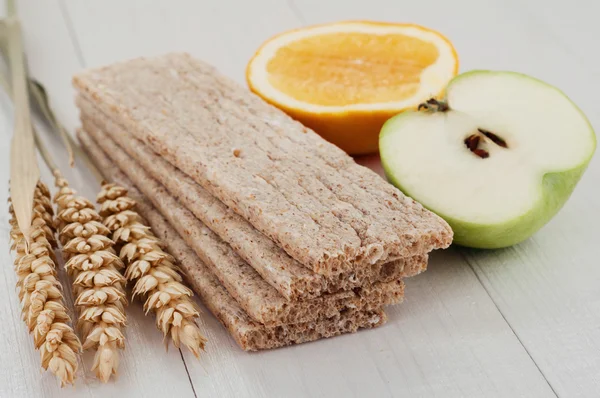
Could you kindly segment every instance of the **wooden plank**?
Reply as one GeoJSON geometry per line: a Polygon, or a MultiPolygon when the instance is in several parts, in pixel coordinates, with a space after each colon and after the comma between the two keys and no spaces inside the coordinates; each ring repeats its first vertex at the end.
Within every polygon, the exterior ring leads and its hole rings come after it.
{"type": "Polygon", "coordinates": [[[23,0],[18,2],[19,6],[18,10],[21,18],[29,71],[32,76],[44,83],[53,103],[57,104],[55,111],[60,120],[71,130],[77,126],[78,114],[73,102],[74,92],[71,86],[71,78],[74,72],[82,68],[79,62],[62,15],[59,0],[46,1],[40,4],[34,0],[23,0]]]}
{"type": "MultiPolygon", "coordinates": [[[[0,247],[5,248],[1,253],[3,283],[0,292],[0,320],[7,329],[0,341],[0,349],[3,354],[0,366],[0,396],[21,397],[43,396],[47,397],[70,396],[110,396],[123,395],[135,397],[150,396],[169,396],[194,397],[193,391],[179,350],[171,348],[168,352],[164,351],[161,333],[157,330],[151,317],[144,316],[139,301],[131,303],[127,311],[128,325],[126,332],[126,348],[121,359],[120,376],[116,381],[104,385],[97,381],[90,370],[92,354],[84,354],[84,362],[75,388],[60,389],[52,374],[45,372],[40,376],[39,354],[33,348],[32,341],[20,319],[20,308],[15,289],[16,278],[11,266],[12,260],[8,253],[8,221],[7,206],[0,208],[0,247]]],[[[79,69],[57,1],[42,2],[24,1],[20,3],[20,12],[25,27],[26,45],[31,70],[49,89],[52,98],[58,105],[56,109],[59,115],[69,114],[76,121],[70,90],[70,75],[79,69]]],[[[68,180],[84,196],[94,200],[99,187],[92,175],[81,166],[72,170],[68,168],[66,154],[58,140],[52,138],[45,130],[41,129],[43,136],[68,180]]],[[[12,108],[8,100],[4,100],[0,115],[0,159],[8,159],[12,108]]],[[[0,167],[0,190],[4,198],[8,191],[8,166],[0,167]]],[[[51,174],[42,166],[42,181],[52,186],[51,174]]]]}
{"type": "MultiPolygon", "coordinates": [[[[598,78],[599,74],[594,62],[590,62],[589,55],[589,49],[596,44],[598,29],[596,17],[600,12],[600,2],[592,0],[576,0],[570,3],[562,2],[546,2],[543,7],[539,7],[540,1],[532,1],[524,3],[510,3],[512,10],[522,5],[521,10],[530,26],[552,40],[556,46],[563,49],[567,58],[579,64],[591,74],[598,78]]],[[[563,75],[570,76],[570,72],[563,75]]]]}
{"type": "Polygon", "coordinates": [[[516,396],[546,397],[553,395],[551,390],[469,268],[465,266],[456,250],[436,253],[427,272],[407,282],[406,302],[389,310],[389,324],[380,329],[268,352],[246,353],[241,351],[212,317],[203,317],[214,345],[201,362],[186,362],[196,390],[216,395],[241,397],[262,396],[412,396],[450,397],[471,396],[491,397],[516,396]]]}
{"type": "MultiPolygon", "coordinates": [[[[555,219],[529,241],[510,249],[499,251],[463,251],[494,301],[553,388],[559,396],[592,396],[600,390],[600,316],[597,284],[600,279],[598,240],[600,236],[595,227],[600,221],[600,205],[596,198],[600,192],[596,182],[600,177],[600,161],[596,156],[573,197],[555,219]]],[[[594,63],[589,61],[589,49],[593,47],[600,30],[592,20],[600,9],[600,3],[581,0],[578,5],[530,0],[526,2],[481,1],[469,2],[436,3],[436,12],[427,12],[428,3],[413,3],[398,13],[402,20],[420,23],[442,30],[456,44],[461,60],[461,69],[487,68],[515,70],[534,75],[563,89],[586,113],[595,127],[600,126],[598,111],[600,101],[589,86],[598,83],[598,74],[594,63]]],[[[386,18],[380,11],[394,7],[391,1],[375,0],[366,5],[353,2],[337,10],[332,3],[319,3],[313,0],[295,0],[298,13],[311,22],[322,22],[335,18],[386,18]]],[[[378,167],[376,158],[371,157],[364,160],[372,167],[378,167]]]]}
{"type": "Polygon", "coordinates": [[[285,3],[278,0],[243,1],[231,0],[222,0],[218,2],[171,1],[151,1],[140,0],[124,2],[117,0],[86,2],[67,0],[66,2],[87,66],[96,66],[130,58],[135,56],[154,55],[178,51],[186,51],[200,58],[209,60],[223,72],[243,83],[246,62],[263,40],[279,32],[296,27],[300,24],[285,3]],[[107,29],[109,20],[111,28],[107,29]]]}
{"type": "MultiPolygon", "coordinates": [[[[592,161],[582,181],[562,211],[543,229],[527,242],[506,250],[495,252],[466,252],[467,258],[479,275],[484,285],[559,396],[587,397],[596,395],[600,388],[600,301],[598,286],[600,275],[598,264],[600,234],[596,227],[600,221],[600,203],[596,199],[600,193],[597,182],[600,178],[600,160],[597,155],[592,161]]],[[[600,124],[600,116],[597,111],[600,101],[590,87],[596,85],[600,76],[588,53],[600,31],[597,24],[590,23],[595,11],[600,11],[598,2],[577,1],[579,7],[571,8],[557,2],[541,7],[541,2],[529,2],[524,9],[527,23],[514,34],[519,34],[524,46],[531,48],[547,47],[544,55],[527,61],[547,79],[563,89],[583,110],[597,129],[600,124]]],[[[519,6],[515,3],[510,3],[512,12],[519,6]]]]}
{"type": "MultiPolygon", "coordinates": [[[[203,320],[210,342],[206,356],[198,363],[183,353],[196,391],[208,395],[235,396],[370,395],[445,396],[552,396],[552,391],[472,271],[455,250],[436,254],[429,271],[408,283],[406,303],[391,310],[389,324],[381,329],[290,348],[254,354],[241,352],[213,317],[204,315],[203,320]]],[[[273,34],[299,26],[305,20],[311,23],[343,18],[363,18],[389,19],[390,15],[401,15],[408,20],[439,25],[440,30],[455,28],[457,13],[451,4],[444,5],[439,13],[431,13],[431,4],[400,5],[396,2],[371,1],[367,4],[356,2],[296,2],[292,8],[279,1],[235,2],[231,0],[210,4],[190,1],[168,2],[81,2],[73,0],[66,2],[87,66],[102,64],[139,55],[148,55],[183,49],[218,66],[225,73],[242,83],[245,64],[259,44],[273,34]],[[108,18],[111,28],[106,29],[108,18]]],[[[474,45],[477,41],[463,34],[461,46],[474,45]]],[[[483,51],[483,58],[494,58],[493,48],[483,51]]],[[[489,22],[479,21],[476,27],[486,29],[489,22]]],[[[484,6],[474,6],[477,13],[487,12],[484,6]]],[[[494,41],[501,42],[501,32],[495,32],[494,41]]]]}

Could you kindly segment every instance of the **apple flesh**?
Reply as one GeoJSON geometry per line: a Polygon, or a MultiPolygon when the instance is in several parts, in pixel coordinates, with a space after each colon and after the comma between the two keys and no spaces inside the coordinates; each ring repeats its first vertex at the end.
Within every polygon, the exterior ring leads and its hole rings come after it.
{"type": "Polygon", "coordinates": [[[548,222],[560,209],[568,199],[585,170],[595,151],[596,138],[590,123],[580,109],[562,92],[550,85],[526,75],[510,72],[474,71],[457,76],[448,84],[445,101],[431,100],[421,106],[419,111],[404,112],[387,121],[381,131],[379,143],[381,159],[388,179],[402,191],[445,219],[454,230],[456,244],[478,248],[499,248],[511,246],[528,238],[548,222]]]}

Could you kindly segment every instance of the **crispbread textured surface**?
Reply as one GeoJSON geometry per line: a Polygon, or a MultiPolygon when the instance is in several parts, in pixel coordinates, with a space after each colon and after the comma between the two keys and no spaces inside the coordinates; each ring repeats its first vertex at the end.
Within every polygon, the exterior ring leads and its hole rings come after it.
{"type": "Polygon", "coordinates": [[[153,178],[162,184],[183,205],[224,241],[228,244],[270,284],[289,300],[309,299],[317,297],[323,294],[346,290],[380,281],[387,282],[403,277],[409,277],[424,270],[427,262],[427,254],[405,259],[401,259],[384,264],[378,263],[328,277],[317,274],[298,263],[272,241],[179,170],[163,159],[107,118],[102,118],[89,102],[79,99],[77,103],[81,110],[83,128],[113,157],[120,168],[138,174],[146,174],[143,179],[153,178]]]}
{"type": "MultiPolygon", "coordinates": [[[[325,318],[330,318],[348,309],[369,310],[377,309],[387,305],[399,303],[403,299],[404,285],[401,280],[374,284],[355,289],[321,296],[310,300],[289,302],[275,289],[270,285],[229,246],[197,219],[174,198],[168,193],[164,187],[146,174],[138,167],[121,167],[121,171],[130,179],[124,186],[128,188],[133,188],[132,184],[148,198],[158,210],[211,270],[234,298],[254,320],[266,325],[278,325],[308,322],[325,318]]],[[[107,168],[119,170],[120,162],[127,159],[127,155],[117,147],[112,141],[92,136],[92,142],[117,164],[107,168]]],[[[83,138],[87,133],[80,131],[78,137],[83,138]]]]}
{"type": "MultiPolygon", "coordinates": [[[[241,348],[247,351],[267,349],[306,342],[350,332],[354,332],[360,328],[370,328],[379,326],[387,320],[383,310],[365,311],[349,310],[328,319],[298,324],[267,327],[252,320],[244,311],[206,266],[185,243],[179,235],[169,224],[136,189],[132,188],[128,194],[138,202],[137,209],[148,221],[157,237],[166,242],[169,252],[177,259],[186,275],[188,281],[204,303],[228,330],[241,348]]],[[[124,186],[131,183],[111,162],[99,148],[85,134],[79,137],[85,149],[108,178],[124,186]]]]}
{"type": "Polygon", "coordinates": [[[93,103],[96,107],[193,179],[275,242],[300,263],[319,273],[327,275],[353,269],[390,258],[406,257],[449,246],[452,238],[451,229],[444,221],[384,181],[371,171],[358,165],[347,155],[283,113],[219,74],[211,67],[184,54],[172,54],[154,58],[142,58],[90,71],[76,77],[73,82],[82,96],[93,103]]]}
{"type": "Polygon", "coordinates": [[[388,319],[382,309],[376,309],[369,311],[348,310],[334,315],[333,317],[310,322],[275,326],[265,326],[251,319],[196,255],[185,243],[160,214],[144,203],[140,208],[141,213],[149,222],[157,236],[167,242],[167,247],[170,253],[178,260],[187,276],[188,281],[209,309],[221,322],[225,326],[241,348],[247,351],[253,351],[276,348],[289,345],[302,343],[335,336],[345,333],[355,332],[360,328],[372,328],[382,325],[388,319]]]}

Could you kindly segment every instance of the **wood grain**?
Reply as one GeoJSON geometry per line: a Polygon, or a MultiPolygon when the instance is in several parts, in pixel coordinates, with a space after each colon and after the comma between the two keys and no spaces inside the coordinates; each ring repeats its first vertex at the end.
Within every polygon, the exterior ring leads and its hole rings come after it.
{"type": "MultiPolygon", "coordinates": [[[[116,384],[101,387],[89,379],[79,383],[76,390],[59,390],[49,375],[37,376],[38,359],[19,319],[12,269],[5,265],[0,300],[0,318],[6,326],[0,344],[3,356],[0,368],[0,396],[53,396],[80,393],[98,397],[117,392],[135,396],[283,396],[543,397],[554,396],[592,397],[600,390],[600,301],[599,234],[595,227],[600,221],[599,193],[600,163],[596,157],[571,200],[556,218],[532,239],[511,249],[485,252],[455,248],[435,255],[428,272],[407,283],[406,302],[390,311],[390,323],[381,329],[274,351],[252,354],[241,352],[212,315],[205,313],[201,322],[210,342],[201,361],[172,349],[165,355],[151,320],[141,316],[137,302],[128,311],[130,324],[122,376],[116,384]]],[[[368,19],[416,22],[440,30],[454,42],[461,56],[461,69],[486,68],[516,70],[534,75],[560,87],[588,114],[594,126],[600,125],[600,103],[595,94],[598,85],[597,54],[590,52],[600,31],[592,16],[600,5],[586,0],[575,0],[567,5],[557,0],[458,0],[451,2],[398,2],[394,0],[347,1],[293,0],[285,2],[274,0],[199,2],[189,0],[155,1],[47,1],[25,0],[20,2],[25,28],[25,40],[31,72],[47,86],[60,116],[71,130],[78,123],[69,80],[74,71],[135,56],[183,50],[212,63],[228,75],[242,83],[245,64],[257,46],[273,34],[307,24],[346,19],[368,19]]],[[[68,176],[87,197],[94,197],[97,186],[82,166],[68,176]]],[[[6,208],[0,210],[0,246],[7,246],[6,208]]],[[[8,161],[0,167],[0,192],[7,192],[8,161]]],[[[0,113],[1,134],[8,135],[7,104],[0,113]]],[[[358,160],[381,172],[376,156],[358,160]]],[[[0,140],[0,159],[6,159],[8,138],[0,140]]],[[[0,260],[9,265],[5,249],[0,260]]]]}

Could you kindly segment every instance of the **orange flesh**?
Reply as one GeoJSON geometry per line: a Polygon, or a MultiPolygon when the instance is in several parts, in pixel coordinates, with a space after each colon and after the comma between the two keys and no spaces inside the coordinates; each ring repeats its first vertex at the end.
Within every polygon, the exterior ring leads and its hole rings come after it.
{"type": "Polygon", "coordinates": [[[365,104],[395,102],[411,97],[419,90],[421,72],[436,61],[439,54],[435,45],[416,38],[398,34],[378,35],[362,33],[340,32],[305,38],[288,44],[278,50],[267,65],[270,84],[278,90],[300,101],[323,106],[341,106],[353,104],[365,104]]]}

